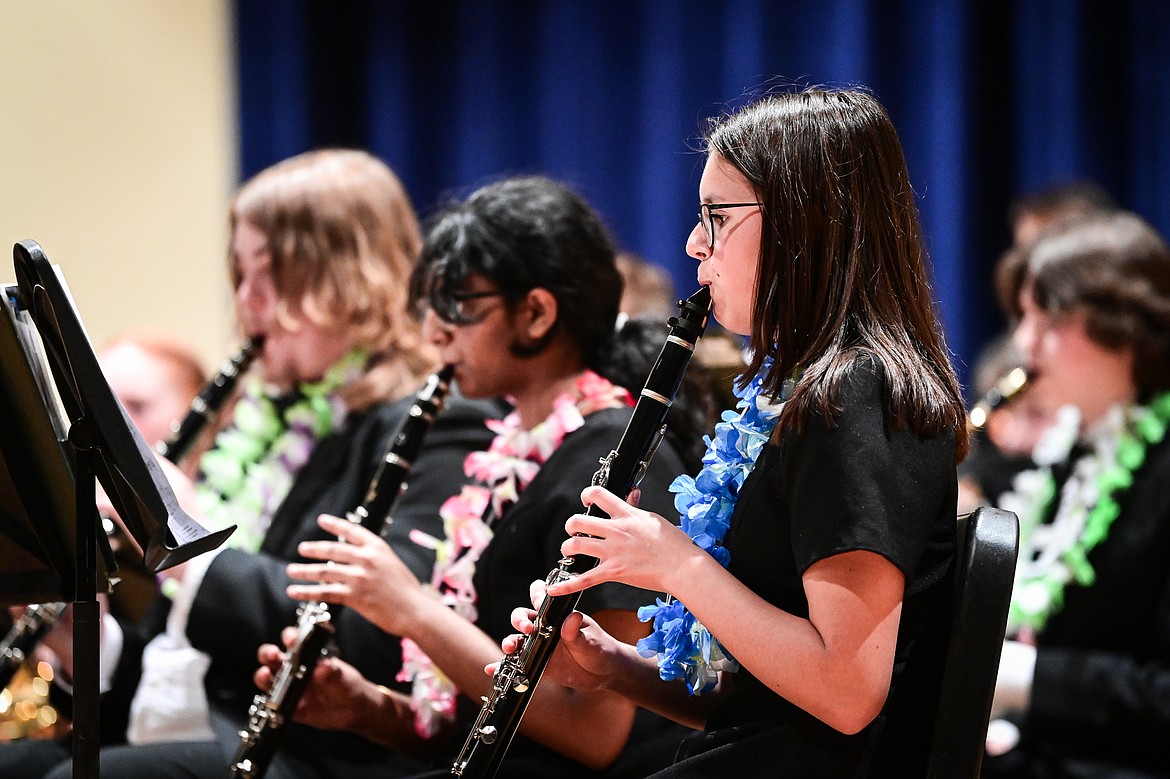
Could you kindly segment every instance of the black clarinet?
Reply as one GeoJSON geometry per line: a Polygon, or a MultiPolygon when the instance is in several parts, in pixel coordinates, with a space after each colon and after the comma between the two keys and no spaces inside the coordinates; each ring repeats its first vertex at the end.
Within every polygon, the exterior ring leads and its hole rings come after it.
{"type": "MultiPolygon", "coordinates": [[[[317,664],[331,653],[336,620],[341,608],[321,602],[306,602],[298,608],[297,636],[276,675],[269,693],[256,696],[249,710],[249,722],[246,729],[239,731],[240,743],[230,765],[230,776],[234,779],[259,779],[264,776],[278,748],[284,729],[306,689],[317,664]]],[[[414,402],[396,433],[361,505],[346,515],[346,519],[379,534],[392,519],[392,512],[407,485],[407,481],[426,435],[444,404],[454,370],[452,366],[446,366],[431,377],[415,397],[414,402]]]]}
{"type": "MultiPolygon", "coordinates": [[[[493,678],[491,689],[451,770],[452,775],[480,779],[495,776],[549,660],[559,641],[562,623],[576,609],[581,597],[580,591],[571,595],[545,598],[534,621],[534,629],[516,653],[503,657],[493,678]]],[[[705,328],[710,306],[710,292],[705,286],[688,299],[679,301],[680,315],[668,319],[669,334],[640,394],[630,420],[615,450],[604,457],[592,483],[625,498],[640,482],[666,428],[665,420],[697,343],[705,328]]],[[[562,558],[545,580],[548,585],[565,581],[596,566],[598,559],[583,555],[562,558]]],[[[594,506],[589,506],[586,515],[605,516],[594,506]]]]}
{"type": "MultiPolygon", "coordinates": [[[[224,403],[232,393],[241,375],[246,372],[263,347],[263,336],[245,339],[239,352],[224,362],[219,371],[201,390],[193,400],[188,412],[182,421],[176,420],[172,423],[172,434],[166,441],[157,443],[156,450],[173,463],[178,463],[186,454],[207,424],[213,421],[224,403]]],[[[58,621],[67,604],[59,602],[30,605],[24,615],[16,620],[0,645],[0,690],[5,689],[29,654],[58,621]]],[[[108,518],[102,517],[108,534],[116,529],[108,518]]]]}
{"type": "Polygon", "coordinates": [[[178,463],[186,454],[205,427],[215,419],[219,411],[236,386],[241,375],[245,373],[262,350],[264,340],[263,336],[254,336],[245,339],[238,353],[223,362],[217,374],[210,380],[193,400],[184,420],[172,422],[171,436],[156,445],[156,451],[174,463],[178,463]]]}

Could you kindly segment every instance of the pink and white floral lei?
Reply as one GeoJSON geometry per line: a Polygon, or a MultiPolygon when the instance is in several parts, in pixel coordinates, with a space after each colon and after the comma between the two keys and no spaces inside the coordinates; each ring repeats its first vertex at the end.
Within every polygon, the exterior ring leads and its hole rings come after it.
{"type": "MultiPolygon", "coordinates": [[[[585,416],[602,409],[634,405],[630,393],[589,370],[576,380],[576,393],[564,393],[555,400],[551,415],[531,430],[523,429],[518,413],[513,412],[502,420],[490,420],[485,423],[496,435],[487,451],[473,452],[464,461],[464,472],[478,483],[466,486],[442,505],[439,513],[444,525],[444,538],[439,539],[418,530],[410,531],[412,541],[434,551],[436,559],[430,584],[445,605],[473,623],[478,617],[473,579],[476,563],[492,538],[491,517],[501,517],[508,506],[515,502],[567,435],[583,425],[585,416]]],[[[410,638],[402,638],[403,662],[397,680],[412,682],[412,705],[415,731],[426,739],[437,733],[443,721],[454,719],[458,689],[410,638]]]]}

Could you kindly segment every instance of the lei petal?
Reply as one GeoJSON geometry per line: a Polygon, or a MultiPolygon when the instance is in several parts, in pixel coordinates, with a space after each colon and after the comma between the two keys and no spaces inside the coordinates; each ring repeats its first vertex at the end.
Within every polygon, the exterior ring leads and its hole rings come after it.
{"type": "Polygon", "coordinates": [[[414,710],[414,730],[423,738],[430,738],[437,734],[443,722],[453,720],[457,701],[457,690],[454,685],[418,646],[407,637],[402,640],[403,662],[396,679],[405,682],[412,681],[412,702],[414,710]]]}
{"type": "MultiPolygon", "coordinates": [[[[488,420],[485,425],[496,434],[487,451],[470,453],[464,460],[464,474],[480,483],[464,487],[459,494],[445,501],[440,510],[446,536],[442,539],[411,533],[412,540],[437,552],[431,583],[443,603],[471,622],[477,618],[474,576],[476,563],[492,537],[492,529],[483,521],[490,503],[501,517],[505,507],[515,502],[539,472],[542,465],[561,444],[566,436],[582,426],[586,415],[600,409],[617,407],[629,400],[630,394],[589,370],[578,379],[575,393],[566,393],[556,398],[551,415],[531,430],[523,430],[519,415],[513,411],[502,420],[488,420]]],[[[440,721],[454,718],[457,689],[412,640],[402,639],[403,663],[398,680],[412,682],[411,704],[416,732],[426,739],[437,732],[440,721]]]]}
{"type": "Polygon", "coordinates": [[[1051,465],[1069,460],[1080,426],[1080,415],[1073,406],[1061,409],[1053,426],[1043,433],[1032,456],[1040,467],[1016,475],[1010,491],[999,498],[1000,507],[1015,512],[1020,520],[1020,552],[1008,623],[1009,633],[1026,627],[1038,632],[1063,607],[1065,590],[1068,585],[1091,586],[1097,577],[1088,556],[1097,545],[1106,540],[1112,525],[1120,514],[1119,496],[1133,485],[1135,473],[1144,463],[1148,447],[1164,440],[1170,418],[1170,392],[1156,397],[1149,406],[1119,407],[1108,413],[1092,432],[1089,452],[1077,459],[1058,499],[1051,465]]]}
{"type": "Polygon", "coordinates": [[[251,392],[245,394],[237,404],[233,419],[236,429],[240,431],[244,440],[261,442],[273,439],[281,432],[283,426],[270,399],[261,393],[259,383],[254,383],[251,392]]]}
{"type": "Polygon", "coordinates": [[[440,540],[416,528],[410,530],[408,536],[412,542],[427,549],[436,550],[439,548],[440,540]]]}
{"type": "MultiPolygon", "coordinates": [[[[705,438],[707,448],[700,473],[695,478],[685,475],[676,478],[669,488],[675,495],[675,506],[680,514],[680,527],[701,548],[726,569],[730,561],[730,551],[721,543],[728,530],[740,489],[770,437],[784,404],[774,403],[764,398],[762,380],[773,364],[768,359],[758,375],[735,393],[739,400],[736,410],[724,410],[712,436],[705,438]]],[[[653,622],[653,632],[636,645],[643,657],[656,657],[660,676],[663,680],[684,679],[691,694],[696,695],[711,689],[717,683],[719,671],[738,671],[738,663],[680,601],[658,599],[655,605],[639,608],[639,620],[653,622]]]]}

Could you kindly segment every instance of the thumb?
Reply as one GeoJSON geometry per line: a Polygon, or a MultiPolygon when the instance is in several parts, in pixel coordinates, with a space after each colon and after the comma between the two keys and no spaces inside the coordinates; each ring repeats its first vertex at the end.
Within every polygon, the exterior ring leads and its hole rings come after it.
{"type": "Polygon", "coordinates": [[[563,640],[569,643],[573,643],[577,641],[582,637],[582,633],[581,629],[583,621],[583,615],[577,611],[572,611],[562,624],[561,633],[563,640]]]}

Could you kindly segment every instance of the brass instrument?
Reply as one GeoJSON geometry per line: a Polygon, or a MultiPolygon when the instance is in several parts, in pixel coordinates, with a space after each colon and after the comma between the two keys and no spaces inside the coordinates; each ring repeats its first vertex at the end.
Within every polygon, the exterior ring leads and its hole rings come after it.
{"type": "Polygon", "coordinates": [[[28,606],[25,612],[16,619],[8,633],[0,643],[0,689],[6,688],[19,668],[24,664],[33,649],[46,632],[56,623],[67,604],[62,602],[57,603],[33,604],[28,606]]]}
{"type": "MultiPolygon", "coordinates": [[[[231,762],[229,775],[235,779],[259,779],[264,776],[276,752],[286,724],[304,693],[319,661],[331,653],[330,645],[340,607],[331,608],[324,602],[307,602],[298,608],[297,635],[274,679],[272,687],[266,695],[256,695],[250,708],[247,728],[239,732],[240,744],[231,762]]],[[[454,371],[453,366],[447,366],[432,376],[415,397],[414,402],[394,436],[362,504],[346,515],[346,519],[378,534],[392,519],[393,509],[406,488],[407,481],[426,434],[443,406],[454,371]]]]}
{"type": "MultiPolygon", "coordinates": [[[[561,625],[580,602],[581,592],[571,595],[545,598],[536,616],[533,630],[516,653],[505,656],[499,665],[479,714],[451,770],[453,776],[480,778],[495,776],[547,664],[559,642],[561,625]]],[[[624,498],[638,485],[655,450],[666,430],[665,419],[697,343],[706,326],[710,305],[709,288],[703,287],[688,299],[679,301],[680,314],[668,320],[670,332],[640,394],[630,420],[615,450],[601,460],[602,466],[592,480],[624,498]]],[[[562,558],[545,580],[550,585],[564,581],[597,565],[595,557],[562,558]]],[[[596,516],[599,509],[591,505],[585,513],[596,516]]]]}
{"type": "Polygon", "coordinates": [[[980,430],[986,425],[992,411],[1008,403],[1014,399],[1027,388],[1030,377],[1026,370],[1022,367],[1015,367],[1002,376],[992,387],[971,409],[968,416],[969,427],[973,430],[980,430]]]}

